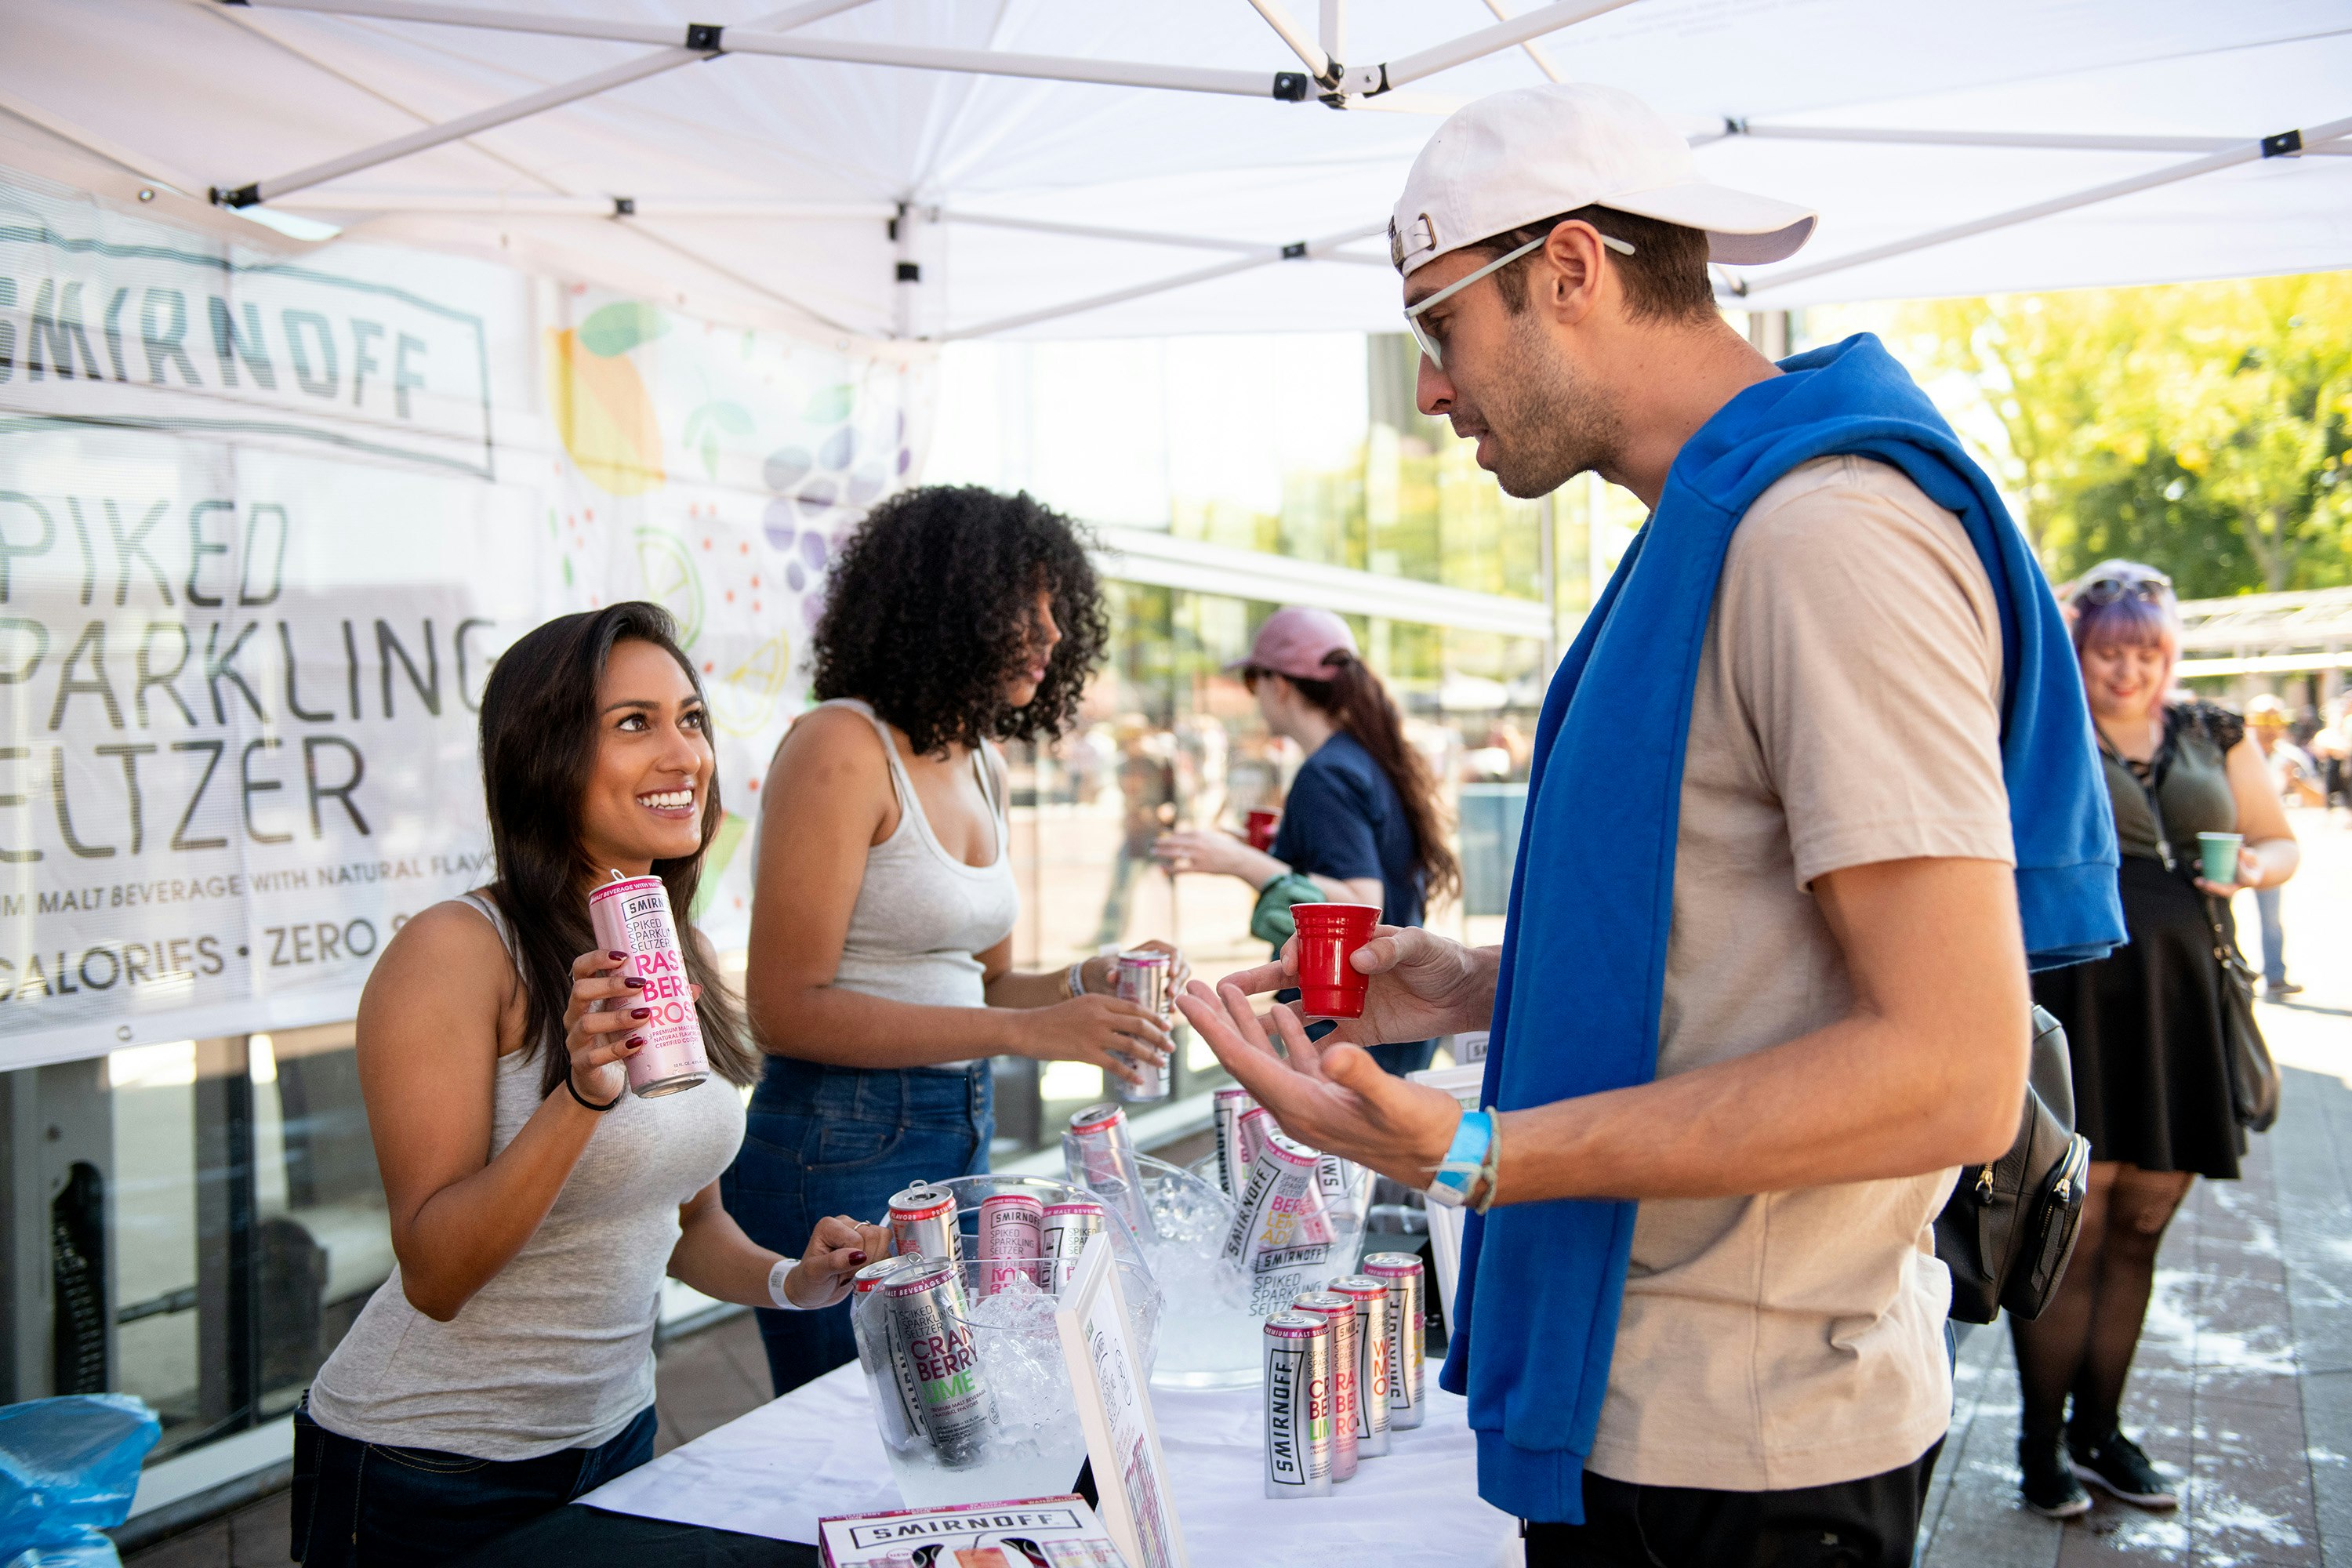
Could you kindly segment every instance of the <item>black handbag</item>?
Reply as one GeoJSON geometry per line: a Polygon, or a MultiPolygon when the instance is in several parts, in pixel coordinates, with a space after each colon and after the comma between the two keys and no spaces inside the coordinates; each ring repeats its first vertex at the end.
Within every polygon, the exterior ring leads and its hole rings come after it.
{"type": "MultiPolygon", "coordinates": [[[[2276,1120],[2280,1095],[2280,1075],[2254,1015],[2254,975],[2221,922],[2216,900],[2205,894],[2204,912],[2217,967],[2221,1024],[2235,1118],[2242,1128],[2253,1132],[2267,1131],[2276,1120]]],[[[2178,861],[2155,784],[2140,780],[2158,830],[2163,862],[2168,871],[2178,871],[2178,861]]]]}
{"type": "Polygon", "coordinates": [[[2220,969],[2221,1019],[2228,1056],[2234,1112],[2240,1125],[2251,1132],[2267,1131],[2276,1120],[2280,1096],[2280,1075],[2255,1017],[2253,972],[2225,934],[2208,900],[2208,921],[2213,934],[2215,958],[2220,969]]]}
{"type": "Polygon", "coordinates": [[[2011,1149],[1993,1163],[1967,1167],[1935,1226],[1937,1255],[1952,1275],[1950,1318],[1968,1323],[1990,1323],[2000,1310],[2025,1321],[2038,1317],[2054,1295],[2076,1244],[2086,1185],[2091,1144],[2074,1131],[2071,1066],[2064,1029],[2053,1015],[2036,1005],[2029,1078],[2019,1133],[2011,1149]]]}

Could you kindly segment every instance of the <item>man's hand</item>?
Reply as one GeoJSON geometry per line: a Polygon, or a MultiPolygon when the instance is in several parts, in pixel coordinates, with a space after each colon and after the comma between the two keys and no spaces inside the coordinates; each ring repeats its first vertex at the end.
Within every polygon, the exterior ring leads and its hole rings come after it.
{"type": "Polygon", "coordinates": [[[1178,1005],[1230,1072],[1276,1119],[1286,1134],[1317,1150],[1360,1162],[1412,1189],[1427,1187],[1451,1142],[1462,1111],[1451,1094],[1391,1076],[1357,1046],[1328,1037],[1319,1044],[1309,1040],[1297,1014],[1279,1006],[1270,1013],[1289,1059],[1278,1057],[1243,991],[1229,979],[1214,995],[1201,983],[1192,984],[1178,1005]]]}
{"type": "MultiPolygon", "coordinates": [[[[1362,1016],[1340,1022],[1323,1042],[1369,1046],[1487,1027],[1491,1017],[1500,949],[1473,949],[1420,929],[1379,925],[1372,937],[1352,957],[1353,967],[1370,977],[1362,1016]]],[[[1295,937],[1284,946],[1280,960],[1228,975],[1218,987],[1254,995],[1297,985],[1295,937]]],[[[1297,1022],[1299,1003],[1292,1002],[1284,1009],[1297,1022]]]]}

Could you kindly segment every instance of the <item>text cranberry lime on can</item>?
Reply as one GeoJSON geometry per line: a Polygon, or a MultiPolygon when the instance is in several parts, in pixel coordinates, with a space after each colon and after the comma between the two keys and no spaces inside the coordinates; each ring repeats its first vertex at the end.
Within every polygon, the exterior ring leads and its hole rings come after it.
{"type": "Polygon", "coordinates": [[[700,1026],[665,884],[656,877],[625,878],[615,871],[614,879],[595,889],[589,897],[592,928],[602,951],[626,953],[622,973],[644,982],[633,997],[598,1005],[602,1009],[645,1007],[652,1014],[635,1030],[646,1042],[625,1064],[631,1089],[641,1099],[683,1091],[701,1083],[709,1073],[700,1026]]]}
{"type": "Polygon", "coordinates": [[[1355,1308],[1348,1299],[1326,1289],[1301,1293],[1292,1304],[1292,1310],[1324,1319],[1330,1326],[1333,1435],[1331,1474],[1335,1481],[1345,1481],[1356,1475],[1360,1449],[1358,1435],[1362,1390],[1359,1387],[1355,1308]]]}

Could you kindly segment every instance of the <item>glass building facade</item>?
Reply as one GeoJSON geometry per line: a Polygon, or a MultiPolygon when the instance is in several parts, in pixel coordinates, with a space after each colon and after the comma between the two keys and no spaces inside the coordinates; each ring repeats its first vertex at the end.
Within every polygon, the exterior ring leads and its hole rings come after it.
{"type": "MultiPolygon", "coordinates": [[[[1088,689],[1081,728],[1055,745],[1013,755],[1013,847],[1024,899],[1016,962],[1042,969],[1145,936],[1170,937],[1212,976],[1264,952],[1246,933],[1253,893],[1234,879],[1165,877],[1150,859],[1150,840],[1166,826],[1234,827],[1249,806],[1277,802],[1301,758],[1265,731],[1248,692],[1223,669],[1279,604],[1315,603],[1347,616],[1446,788],[1461,826],[1465,899],[1432,912],[1432,924],[1476,941],[1498,938],[1534,720],[1550,665],[1641,517],[1632,499],[1585,482],[1536,502],[1507,499],[1445,426],[1412,410],[1413,355],[1402,335],[961,345],[947,351],[929,479],[1026,489],[1097,530],[1115,631],[1112,658],[1088,689]]],[[[384,1204],[359,1090],[351,1025],[158,1044],[0,1074],[0,1159],[8,1173],[0,1247],[0,1402],[111,1388],[144,1397],[164,1419],[142,1510],[283,1458],[287,1412],[393,1263],[384,1204]]],[[[1101,1093],[1094,1068],[1009,1060],[999,1064],[1000,1163],[1050,1147],[1068,1110],[1101,1093]]],[[[1180,1100],[1222,1078],[1204,1048],[1191,1043],[1175,1079],[1180,1100]]],[[[709,1304],[674,1286],[672,1319],[709,1304]]]]}

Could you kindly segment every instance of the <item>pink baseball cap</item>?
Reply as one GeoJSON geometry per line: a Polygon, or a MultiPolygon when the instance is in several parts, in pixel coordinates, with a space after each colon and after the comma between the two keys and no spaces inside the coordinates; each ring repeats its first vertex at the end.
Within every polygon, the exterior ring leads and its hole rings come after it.
{"type": "Polygon", "coordinates": [[[1280,673],[1294,679],[1316,680],[1329,679],[1332,672],[1323,660],[1335,650],[1357,657],[1359,649],[1349,623],[1333,612],[1310,606],[1289,605],[1277,610],[1260,626],[1247,656],[1223,667],[1230,673],[1251,668],[1280,673]]]}

